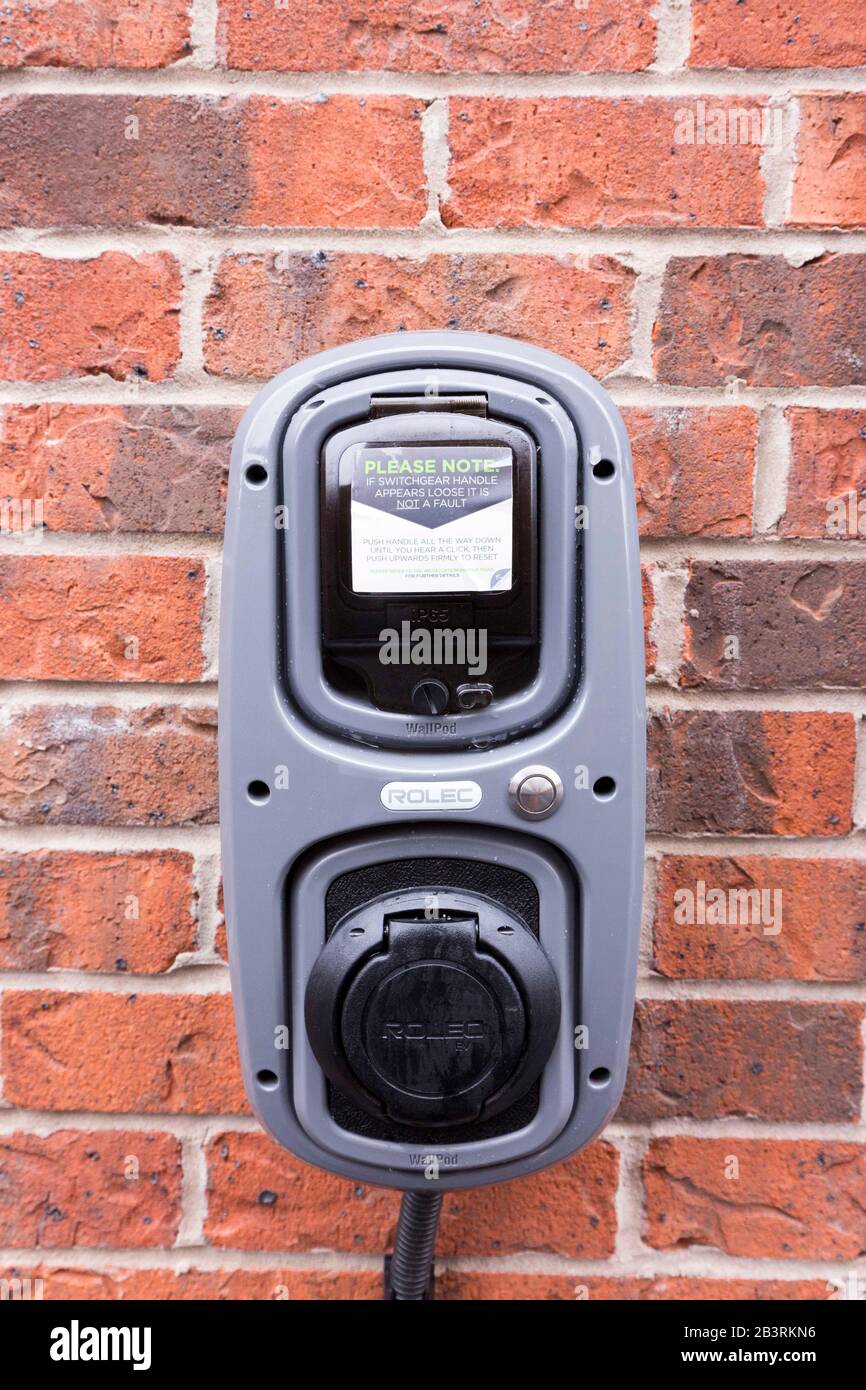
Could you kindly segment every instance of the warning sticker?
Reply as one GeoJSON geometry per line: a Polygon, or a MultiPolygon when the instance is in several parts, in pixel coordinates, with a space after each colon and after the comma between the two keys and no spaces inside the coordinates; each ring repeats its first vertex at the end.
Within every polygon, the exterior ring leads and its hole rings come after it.
{"type": "Polygon", "coordinates": [[[351,476],[351,530],[352,586],[356,592],[374,594],[507,590],[512,587],[513,456],[508,447],[459,442],[439,445],[383,447],[352,446],[343,457],[341,477],[351,476]]]}

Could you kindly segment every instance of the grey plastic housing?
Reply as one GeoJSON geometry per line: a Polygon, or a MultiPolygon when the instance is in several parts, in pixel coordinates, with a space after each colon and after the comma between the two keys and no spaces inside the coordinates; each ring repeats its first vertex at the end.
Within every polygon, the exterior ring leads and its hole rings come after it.
{"type": "Polygon", "coordinates": [[[220,797],[224,884],[234,1005],[245,1085],[254,1111],[271,1136],[300,1158],[356,1180],[429,1192],[431,1168],[440,1189],[478,1186],[538,1170],[586,1145],[612,1116],[625,1083],[636,973],[643,863],[645,766],[644,643],[636,513],[629,444],[622,420],[606,392],[586,372],[560,356],[506,338],[444,330],[403,333],[354,342],[300,362],[259,391],[240,424],[232,453],[223,576],[220,657],[220,797]],[[360,417],[379,393],[430,394],[485,392],[494,413],[527,428],[540,444],[541,494],[539,519],[542,637],[538,680],[509,701],[463,717],[459,729],[412,742],[401,715],[359,707],[327,686],[320,659],[318,450],[325,434],[360,417]],[[329,1112],[325,1082],[306,1039],[303,1004],[307,979],[325,939],[324,895],[337,875],[376,862],[426,857],[502,862],[530,876],[539,896],[539,938],[557,973],[563,1002],[559,1034],[541,1081],[537,1113],[522,1129],[481,1140],[440,1146],[427,1134],[415,1144],[373,1138],[341,1128],[329,1112]],[[514,774],[537,764],[555,770],[566,789],[561,806],[540,822],[525,818],[507,795],[514,774]],[[396,781],[435,789],[413,809],[390,809],[382,790],[396,781]],[[436,798],[437,786],[471,782],[475,806],[436,798]]]}

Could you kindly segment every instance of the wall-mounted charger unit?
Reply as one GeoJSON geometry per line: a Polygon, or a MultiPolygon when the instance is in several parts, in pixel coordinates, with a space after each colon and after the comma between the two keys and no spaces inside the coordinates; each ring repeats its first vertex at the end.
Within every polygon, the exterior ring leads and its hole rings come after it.
{"type": "Polygon", "coordinates": [[[224,572],[220,667],[221,821],[233,991],[245,1081],[255,1112],[271,1135],[300,1158],[356,1180],[400,1187],[410,1194],[389,1275],[390,1297],[424,1298],[439,1194],[519,1176],[565,1158],[593,1138],[614,1111],[624,1084],[634,993],[642,879],[645,765],[643,624],[634,492],[627,435],[609,396],[586,372],[559,356],[515,341],[465,332],[422,332],[357,341],[299,363],[263,388],[244,415],[232,456],[224,572]]]}

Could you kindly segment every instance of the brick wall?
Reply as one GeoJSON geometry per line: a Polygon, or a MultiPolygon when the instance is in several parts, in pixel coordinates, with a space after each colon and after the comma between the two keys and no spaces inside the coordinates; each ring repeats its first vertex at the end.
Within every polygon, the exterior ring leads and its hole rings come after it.
{"type": "Polygon", "coordinates": [[[247,1110],[236,1063],[220,904],[215,764],[216,614],[228,440],[257,383],[312,350],[378,331],[453,325],[528,337],[571,356],[604,380],[623,410],[634,444],[645,567],[651,763],[645,929],[632,1069],[623,1107],[605,1135],[575,1160],[520,1183],[445,1198],[442,1295],[461,1299],[827,1297],[834,1280],[866,1282],[866,1162],[862,1067],[866,994],[865,554],[856,509],[866,481],[866,83],[866,32],[856,0],[564,0],[532,4],[227,0],[7,0],[0,13],[0,409],[0,497],[41,505],[45,532],[0,537],[0,1025],[0,1268],[42,1280],[50,1297],[376,1298],[380,1252],[393,1236],[397,1198],[306,1169],[261,1135],[247,1110]],[[765,917],[737,927],[680,921],[682,892],[779,892],[783,929],[765,917]]]}

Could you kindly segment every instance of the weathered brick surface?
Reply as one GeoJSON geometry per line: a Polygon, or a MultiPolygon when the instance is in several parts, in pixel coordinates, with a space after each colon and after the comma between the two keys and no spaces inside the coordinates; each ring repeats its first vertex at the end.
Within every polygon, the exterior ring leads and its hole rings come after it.
{"type": "Polygon", "coordinates": [[[711,1139],[678,1137],[652,1140],[644,1164],[647,1211],[646,1240],[658,1249],[713,1246],[731,1255],[759,1257],[849,1261],[860,1255],[866,1243],[866,1152],[861,1144],[802,1140],[784,1141],[737,1138],[711,1139]]]}
{"type": "Polygon", "coordinates": [[[2,1000],[2,1050],[5,1099],[14,1105],[41,1110],[161,1114],[243,1113],[246,1108],[235,1047],[231,1003],[229,995],[121,994],[36,990],[6,990],[2,1000]]]}
{"type": "Polygon", "coordinates": [[[55,851],[0,854],[0,968],[14,970],[69,969],[154,974],[170,969],[181,953],[194,950],[196,943],[195,909],[197,904],[192,855],[173,850],[126,853],[55,851]]]}
{"type": "Polygon", "coordinates": [[[766,689],[862,687],[866,682],[866,627],[861,620],[866,606],[866,563],[859,561],[752,562],[747,560],[692,563],[685,601],[685,638],[680,684],[718,689],[766,689]]]}
{"type": "Polygon", "coordinates": [[[504,7],[493,0],[474,0],[472,5],[445,6],[433,0],[380,0],[374,12],[354,11],[339,0],[308,0],[298,8],[279,8],[269,0],[220,0],[219,45],[225,62],[234,69],[312,71],[327,69],[407,72],[509,72],[634,71],[648,66],[654,58],[655,16],[643,0],[593,0],[576,14],[572,0],[550,0],[541,7],[504,7]]]}
{"type": "Polygon", "coordinates": [[[768,1280],[692,1278],[679,1277],[631,1278],[479,1271],[447,1268],[437,1280],[436,1299],[499,1301],[716,1301],[787,1301],[828,1299],[832,1292],[825,1280],[768,1280]]]}
{"type": "Polygon", "coordinates": [[[104,532],[221,533],[223,523],[230,447],[242,411],[215,406],[125,406],[46,403],[28,406],[6,405],[0,412],[0,497],[42,500],[43,526],[49,531],[104,532]]]}
{"type": "Polygon", "coordinates": [[[653,968],[669,978],[841,981],[866,981],[866,862],[850,859],[794,859],[740,854],[727,858],[686,855],[664,855],[659,865],[653,941],[653,968]]]}
{"type": "Polygon", "coordinates": [[[687,710],[680,709],[652,715],[648,730],[648,830],[662,833],[701,834],[843,835],[851,829],[855,724],[851,715],[831,713],[687,710]]]}
{"type": "Polygon", "coordinates": [[[217,907],[216,914],[217,918],[215,930],[214,944],[216,953],[221,960],[228,962],[228,951],[227,924],[225,915],[224,883],[221,875],[217,891],[217,907]]]}
{"type": "Polygon", "coordinates": [[[406,97],[338,96],[306,101],[284,101],[269,97],[202,101],[199,97],[159,97],[13,96],[0,104],[0,220],[4,225],[85,226],[152,224],[395,227],[417,225],[426,209],[421,152],[421,105],[406,97]]]}
{"type": "Polygon", "coordinates": [[[619,1165],[617,1149],[601,1139],[572,1159],[524,1179],[475,1191],[448,1193],[443,1203],[441,1249],[453,1255],[464,1253],[491,1256],[528,1250],[576,1258],[605,1258],[613,1253],[617,1224],[614,1207],[619,1165]]]}
{"type": "Polygon", "coordinates": [[[800,116],[797,146],[797,161],[789,220],[793,225],[855,227],[866,225],[866,94],[841,94],[801,97],[799,104],[800,116]]]}
{"type": "Polygon", "coordinates": [[[846,386],[866,382],[866,256],[825,254],[796,267],[780,255],[732,255],[716,257],[672,257],[666,269],[658,318],[655,327],[655,365],[659,381],[686,386],[723,386],[739,379],[752,386],[846,386]]]}
{"type": "Polygon", "coordinates": [[[627,358],[632,272],[611,258],[525,255],[433,255],[425,260],[322,252],[313,254],[227,255],[220,264],[205,309],[205,357],[208,371],[228,376],[268,377],[310,353],[360,337],[406,329],[457,328],[494,332],[533,341],[572,357],[600,376],[627,358]]]}
{"type": "MultiPolygon", "coordinates": [[[[237,1269],[231,1270],[109,1269],[90,1270],[42,1265],[21,1265],[0,1269],[0,1279],[8,1280],[11,1291],[41,1279],[41,1296],[47,1301],[198,1300],[315,1301],[382,1301],[381,1271],[362,1269],[237,1269]]],[[[625,1278],[525,1273],[512,1270],[506,1273],[448,1267],[439,1270],[436,1282],[436,1301],[600,1301],[725,1300],[770,1301],[826,1300],[834,1295],[834,1286],[824,1279],[767,1279],[625,1278]]]]}
{"type": "Polygon", "coordinates": [[[641,569],[645,655],[646,670],[648,675],[653,674],[656,668],[657,650],[655,645],[651,638],[651,629],[654,607],[653,582],[653,574],[654,566],[644,564],[641,569]]]}
{"type": "Polygon", "coordinates": [[[92,1133],[68,1129],[43,1137],[25,1133],[0,1134],[0,1240],[5,1247],[165,1247],[173,1245],[181,1219],[181,1151],[179,1141],[171,1135],[133,1131],[100,1131],[92,1133]]]}
{"type": "Polygon", "coordinates": [[[172,825],[216,823],[217,813],[215,711],[173,706],[123,710],[101,707],[46,706],[23,710],[9,720],[0,735],[0,748],[5,774],[0,790],[0,823],[88,825],[172,825]]]}
{"type": "MultiPolygon", "coordinates": [[[[243,1249],[379,1251],[392,1242],[400,1202],[396,1193],[319,1173],[291,1157],[262,1135],[226,1132],[216,1136],[208,1148],[208,1211],[206,1233],[210,1244],[243,1249]]],[[[470,1193],[445,1193],[437,1248],[442,1254],[491,1255],[530,1250],[598,1259],[611,1253],[616,1226],[614,1203],[618,1166],[617,1150],[602,1140],[576,1158],[523,1180],[470,1193]]]]}
{"type": "Polygon", "coordinates": [[[857,1119],[862,1093],[862,1050],[860,1032],[865,1011],[855,1003],[708,1000],[641,1000],[636,1009],[629,1076],[619,1116],[641,1122],[680,1116],[704,1120],[744,1115],[770,1121],[831,1122],[857,1119]]]}
{"type": "Polygon", "coordinates": [[[0,352],[0,379],[37,382],[66,377],[105,375],[115,379],[164,380],[172,376],[179,360],[179,315],[181,284],[179,266],[169,254],[160,252],[135,257],[112,250],[90,259],[53,259],[33,253],[0,252],[0,312],[5,329],[0,352]]]}
{"type": "Polygon", "coordinates": [[[866,62],[866,45],[860,8],[856,0],[750,0],[744,5],[738,0],[694,0],[692,8],[692,44],[690,60],[692,65],[716,68],[737,67],[771,68],[855,66],[866,62]]]}
{"type": "MultiPolygon", "coordinates": [[[[482,97],[450,100],[448,185],[451,193],[442,210],[446,225],[491,227],[758,226],[762,221],[763,184],[759,145],[709,146],[683,142],[680,124],[684,99],[541,98],[524,100],[482,97]]],[[[724,108],[738,103],[722,100],[724,108]]]]}
{"type": "Polygon", "coordinates": [[[41,1296],[46,1301],[240,1301],[329,1301],[382,1300],[382,1270],[350,1269],[241,1269],[207,1270],[192,1268],[176,1271],[172,1269],[89,1269],[43,1265],[19,1266],[0,1268],[0,1279],[7,1279],[12,1290],[25,1288],[28,1278],[32,1290],[41,1279],[41,1296]]]}
{"type": "Polygon", "coordinates": [[[315,1169],[291,1157],[266,1135],[224,1132],[215,1136],[207,1148],[208,1181],[205,1232],[209,1244],[240,1249],[312,1250],[324,1248],[372,1252],[382,1250],[394,1232],[400,1197],[386,1189],[353,1183],[315,1169]]]}
{"type": "Polygon", "coordinates": [[[784,536],[838,539],[863,539],[866,535],[866,410],[848,409],[814,409],[793,406],[786,413],[791,435],[791,465],[788,480],[786,510],[779,525],[784,536]]]}
{"type": "Polygon", "coordinates": [[[150,556],[85,557],[0,555],[0,679],[130,681],[195,681],[203,675],[202,628],[206,573],[201,560],[150,556]]]}
{"type": "Polygon", "coordinates": [[[629,435],[633,456],[639,528],[643,537],[706,536],[745,536],[752,532],[754,456],[757,431],[757,419],[751,409],[735,406],[718,408],[661,407],[656,409],[629,407],[622,412],[629,435]]]}
{"type": "Polygon", "coordinates": [[[142,69],[162,67],[185,57],[190,51],[190,17],[188,0],[12,0],[0,9],[0,67],[39,66],[142,69]]]}

